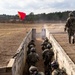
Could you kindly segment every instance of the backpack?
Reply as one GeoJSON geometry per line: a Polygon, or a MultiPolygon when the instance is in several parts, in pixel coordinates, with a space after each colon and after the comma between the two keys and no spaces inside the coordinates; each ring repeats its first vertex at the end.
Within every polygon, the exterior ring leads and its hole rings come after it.
{"type": "Polygon", "coordinates": [[[48,60],[50,59],[49,53],[48,51],[45,55],[45,59],[48,60]]]}
{"type": "Polygon", "coordinates": [[[49,53],[51,52],[47,52],[45,55],[45,61],[50,61],[52,57],[53,56],[49,53]]]}
{"type": "Polygon", "coordinates": [[[47,50],[44,50],[42,54],[43,54],[43,59],[46,61],[51,61],[52,57],[54,56],[54,52],[51,50],[45,49],[47,50]]]}
{"type": "Polygon", "coordinates": [[[35,54],[32,54],[30,58],[31,62],[37,62],[38,60],[38,56],[35,52],[35,54]]]}

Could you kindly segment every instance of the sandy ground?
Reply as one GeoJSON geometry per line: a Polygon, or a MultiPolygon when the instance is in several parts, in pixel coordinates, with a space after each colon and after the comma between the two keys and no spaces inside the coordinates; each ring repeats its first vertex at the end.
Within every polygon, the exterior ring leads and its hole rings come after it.
{"type": "Polygon", "coordinates": [[[13,25],[9,25],[5,24],[7,25],[3,24],[5,25],[0,24],[0,67],[6,66],[8,63],[10,59],[16,52],[24,37],[26,36],[28,30],[29,31],[31,29],[26,29],[26,28],[20,25],[15,25],[11,24],[13,25]]]}
{"type": "Polygon", "coordinates": [[[37,29],[38,28],[38,30],[35,31],[38,32],[36,31],[40,32],[41,29],[40,28],[44,27],[43,26],[43,24],[19,24],[5,23],[0,23],[0,67],[3,67],[7,65],[10,59],[11,58],[12,58],[14,54],[15,54],[22,41],[26,35],[28,31],[32,28],[36,29],[35,28],[37,29]]]}
{"type": "Polygon", "coordinates": [[[39,60],[36,66],[37,66],[39,71],[42,72],[44,72],[44,65],[42,55],[41,43],[44,41],[40,38],[37,38],[35,44],[36,42],[36,51],[39,55],[39,60]]]}
{"type": "MultiPolygon", "coordinates": [[[[64,31],[64,27],[65,23],[53,24],[49,23],[45,24],[6,24],[0,23],[0,67],[5,66],[7,65],[10,59],[15,53],[17,50],[23,39],[26,35],[28,31],[32,28],[36,28],[36,32],[40,33],[42,28],[44,28],[44,26],[46,26],[48,30],[52,33],[54,37],[59,43],[63,48],[65,51],[74,62],[75,62],[75,44],[73,45],[74,44],[69,44],[68,41],[67,33],[65,32],[64,31]],[[63,40],[65,41],[62,41],[63,40]]],[[[40,64],[41,60],[42,57],[41,57],[41,53],[40,48],[38,51],[38,45],[37,47],[37,51],[40,55],[41,59],[40,57],[40,60],[37,66],[42,64],[41,62],[40,64]]],[[[39,45],[40,44],[42,40],[38,39],[36,43],[39,45]]],[[[41,71],[41,68],[38,69],[41,71]]],[[[42,69],[43,71],[43,68],[42,69]]]]}

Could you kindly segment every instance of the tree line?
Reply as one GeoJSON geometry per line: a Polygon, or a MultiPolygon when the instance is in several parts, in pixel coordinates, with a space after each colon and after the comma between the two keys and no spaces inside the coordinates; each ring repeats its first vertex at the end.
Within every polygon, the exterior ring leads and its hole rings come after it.
{"type": "MultiPolygon", "coordinates": [[[[49,14],[44,13],[38,14],[34,14],[32,11],[29,15],[28,14],[24,20],[22,20],[17,16],[19,15],[8,15],[4,14],[0,15],[0,22],[3,23],[33,23],[37,22],[35,23],[42,22],[48,22],[61,21],[66,21],[66,20],[68,17],[69,12],[72,12],[70,11],[63,11],[65,12],[60,12],[48,13],[49,14]]],[[[74,15],[75,17],[75,11],[73,11],[74,15]]]]}

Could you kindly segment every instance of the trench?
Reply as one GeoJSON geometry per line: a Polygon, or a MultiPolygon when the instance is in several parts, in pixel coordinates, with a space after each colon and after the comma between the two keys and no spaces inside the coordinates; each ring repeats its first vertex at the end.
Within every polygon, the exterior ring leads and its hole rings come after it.
{"type": "MultiPolygon", "coordinates": [[[[32,35],[33,31],[30,32],[29,32],[27,36],[26,35],[26,39],[25,37],[24,40],[18,50],[19,52],[16,58],[16,60],[14,57],[13,62],[13,63],[10,62],[9,64],[11,63],[11,65],[9,65],[8,69],[9,68],[11,67],[13,68],[8,71],[7,70],[6,68],[2,70],[2,74],[0,72],[0,75],[30,75],[28,73],[28,66],[26,62],[23,61],[25,60],[23,60],[25,56],[26,59],[26,48],[29,41],[33,38],[35,37],[32,37],[33,33],[32,35]],[[11,74],[6,74],[9,72],[11,72],[11,74]],[[25,64],[22,63],[24,62],[25,64]]],[[[64,50],[55,39],[51,34],[50,35],[48,30],[46,30],[46,34],[48,34],[46,36],[48,37],[50,42],[52,43],[53,49],[55,56],[54,58],[57,59],[58,62],[60,66],[60,68],[64,67],[65,68],[67,73],[69,73],[66,75],[75,75],[75,65],[69,57],[65,52],[64,50]]],[[[39,55],[39,60],[37,64],[36,65],[36,66],[40,72],[44,72],[44,66],[42,56],[41,44],[43,40],[42,39],[40,35],[40,32],[37,32],[35,43],[36,47],[36,51],[39,55]]],[[[66,45],[71,46],[73,46],[71,45],[66,44],[66,45]]],[[[62,41],[63,44],[63,41],[61,40],[59,41],[62,41]]],[[[60,38],[57,39],[58,41],[59,39],[60,38]]],[[[69,48],[71,49],[73,47],[69,48]]],[[[71,51],[68,52],[71,53],[71,51]]],[[[65,45],[63,46],[66,47],[65,45]]],[[[37,31],[39,31],[38,29],[37,31]]],[[[73,49],[72,51],[74,51],[73,49]]]]}
{"type": "MultiPolygon", "coordinates": [[[[47,36],[45,37],[48,37],[49,41],[52,43],[52,47],[54,52],[54,60],[55,58],[58,62],[60,66],[61,69],[63,67],[66,71],[67,75],[75,75],[75,68],[74,70],[75,65],[74,64],[65,52],[64,50],[55,39],[51,34],[50,35],[48,30],[46,30],[46,32],[47,36]],[[61,58],[62,58],[62,59],[61,60],[61,58]],[[67,67],[66,68],[66,66],[67,66],[67,67]]],[[[37,33],[36,39],[35,42],[36,47],[36,51],[39,55],[39,60],[37,64],[36,65],[36,66],[40,72],[44,72],[44,65],[42,57],[42,53],[41,44],[43,40],[42,39],[40,35],[40,33],[37,33]]],[[[23,74],[19,74],[20,75],[29,75],[28,72],[28,66],[26,62],[24,63],[26,64],[22,64],[19,66],[23,65],[21,66],[25,65],[21,73],[23,72],[23,74]]],[[[29,39],[28,37],[27,35],[26,43],[28,43],[30,41],[31,36],[33,39],[34,37],[32,37],[32,36],[33,34],[29,33],[31,34],[28,35],[32,34],[31,35],[29,39]]],[[[25,58],[26,56],[26,49],[25,51],[25,58]]],[[[18,70],[19,71],[15,70],[19,73],[20,69],[18,70]]],[[[32,32],[33,33],[33,30],[32,32]]],[[[21,61],[22,61],[22,60],[21,59],[21,61]]],[[[13,75],[14,75],[14,74],[13,73],[13,75]]]]}
{"type": "MultiPolygon", "coordinates": [[[[40,72],[44,72],[44,65],[42,57],[42,53],[41,44],[43,40],[41,38],[37,38],[35,42],[36,47],[34,48],[36,48],[36,52],[37,52],[39,56],[39,60],[36,65],[36,66],[40,72]]],[[[28,67],[26,62],[24,69],[23,74],[24,75],[28,75],[28,67]]]]}

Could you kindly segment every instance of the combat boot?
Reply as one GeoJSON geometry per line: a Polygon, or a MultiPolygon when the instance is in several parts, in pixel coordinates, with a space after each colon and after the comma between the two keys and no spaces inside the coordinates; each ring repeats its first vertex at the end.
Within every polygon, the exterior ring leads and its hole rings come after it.
{"type": "Polygon", "coordinates": [[[74,40],[73,38],[72,44],[74,44],[74,40]]]}

